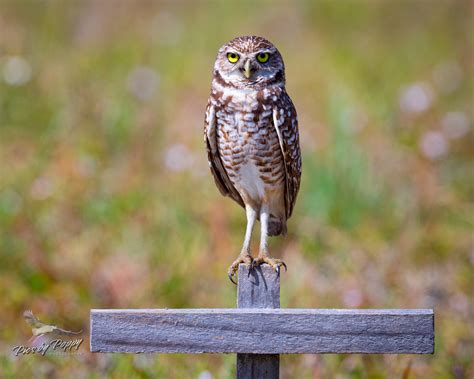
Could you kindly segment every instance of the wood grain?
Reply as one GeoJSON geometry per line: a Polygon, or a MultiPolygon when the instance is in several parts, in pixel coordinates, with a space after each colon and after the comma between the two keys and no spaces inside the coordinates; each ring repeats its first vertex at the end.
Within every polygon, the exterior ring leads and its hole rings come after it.
{"type": "Polygon", "coordinates": [[[183,309],[103,310],[95,309],[91,311],[91,352],[127,352],[196,353],[243,353],[266,354],[308,353],[393,353],[432,354],[434,349],[434,320],[433,311],[428,309],[360,310],[314,309],[183,309]]]}
{"type": "MultiPolygon", "coordinates": [[[[240,264],[238,273],[239,277],[237,293],[237,308],[280,308],[280,275],[267,264],[261,265],[253,269],[249,269],[246,265],[240,264]]],[[[242,353],[237,354],[236,365],[237,379],[279,379],[279,374],[280,358],[278,354],[253,354],[242,353]]]]}
{"type": "Polygon", "coordinates": [[[243,264],[240,264],[238,274],[237,308],[280,308],[280,276],[267,264],[262,265],[254,269],[250,269],[243,264]]]}

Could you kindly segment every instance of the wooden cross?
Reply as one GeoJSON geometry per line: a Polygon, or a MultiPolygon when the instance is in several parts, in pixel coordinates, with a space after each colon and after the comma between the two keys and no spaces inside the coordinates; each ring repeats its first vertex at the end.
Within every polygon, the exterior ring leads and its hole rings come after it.
{"type": "Polygon", "coordinates": [[[267,264],[252,270],[240,264],[238,286],[237,309],[91,309],[91,333],[90,344],[91,352],[142,353],[237,353],[237,378],[279,378],[279,354],[324,353],[355,353],[432,354],[434,350],[434,313],[432,309],[280,309],[280,276],[267,264]]]}

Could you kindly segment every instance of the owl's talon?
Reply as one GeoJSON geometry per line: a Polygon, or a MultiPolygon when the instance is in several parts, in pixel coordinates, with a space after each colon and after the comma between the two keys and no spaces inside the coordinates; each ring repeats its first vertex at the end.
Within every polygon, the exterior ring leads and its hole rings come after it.
{"type": "Polygon", "coordinates": [[[265,263],[269,265],[270,265],[279,275],[281,270],[280,269],[282,265],[285,269],[285,273],[287,270],[287,266],[285,262],[280,259],[273,258],[269,257],[266,255],[260,255],[254,262],[258,265],[265,263]]]}
{"type": "Polygon", "coordinates": [[[239,256],[232,264],[229,268],[228,271],[228,276],[231,282],[237,285],[237,283],[233,279],[235,275],[238,270],[239,264],[243,263],[247,265],[249,268],[253,267],[253,264],[254,260],[247,251],[243,251],[239,256]]]}

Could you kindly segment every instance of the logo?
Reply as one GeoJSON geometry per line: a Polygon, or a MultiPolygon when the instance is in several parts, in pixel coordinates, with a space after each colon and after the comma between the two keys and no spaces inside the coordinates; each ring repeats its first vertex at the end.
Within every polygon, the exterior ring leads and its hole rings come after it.
{"type": "Polygon", "coordinates": [[[16,346],[12,349],[15,356],[35,354],[45,355],[48,351],[51,353],[76,353],[83,341],[83,338],[74,338],[82,333],[82,330],[76,331],[65,330],[54,325],[45,324],[36,317],[30,309],[22,313],[25,320],[31,328],[32,332],[32,336],[29,340],[27,345],[20,345],[16,346]]]}

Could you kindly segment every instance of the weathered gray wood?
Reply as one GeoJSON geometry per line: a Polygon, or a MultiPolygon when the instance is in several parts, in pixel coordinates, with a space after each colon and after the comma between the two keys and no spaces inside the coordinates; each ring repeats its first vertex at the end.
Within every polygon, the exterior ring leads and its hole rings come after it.
{"type": "Polygon", "coordinates": [[[244,353],[267,354],[300,353],[393,353],[432,354],[434,349],[434,315],[431,309],[357,310],[317,309],[193,309],[91,310],[91,352],[136,352],[187,353],[244,353]]]}
{"type": "MultiPolygon", "coordinates": [[[[252,269],[241,263],[238,273],[237,308],[280,308],[280,276],[270,266],[265,264],[252,269]]],[[[279,379],[279,366],[280,358],[278,354],[237,354],[236,369],[237,375],[237,379],[279,379]]]]}
{"type": "Polygon", "coordinates": [[[280,276],[267,264],[262,265],[253,269],[249,269],[245,264],[239,265],[238,277],[237,308],[280,308],[280,276]]]}

